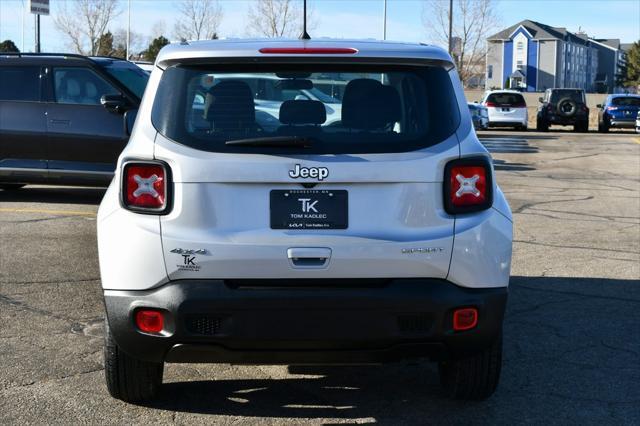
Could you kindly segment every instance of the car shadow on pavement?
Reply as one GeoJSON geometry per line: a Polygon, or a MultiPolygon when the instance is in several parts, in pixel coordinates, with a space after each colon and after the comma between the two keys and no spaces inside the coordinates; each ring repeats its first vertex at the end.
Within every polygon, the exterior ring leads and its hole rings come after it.
{"type": "Polygon", "coordinates": [[[272,418],[329,418],[370,419],[370,423],[379,422],[384,413],[380,411],[380,400],[386,400],[386,404],[411,403],[416,401],[416,388],[420,388],[421,397],[427,396],[442,403],[447,402],[438,385],[435,368],[428,364],[416,365],[397,364],[381,366],[345,366],[289,367],[289,373],[306,375],[301,377],[277,379],[247,379],[185,382],[164,384],[160,400],[153,407],[172,411],[233,416],[272,418]]]}
{"type": "Polygon", "coordinates": [[[540,277],[513,276],[511,282],[504,329],[505,348],[501,383],[495,395],[485,402],[461,402],[448,399],[440,388],[436,364],[425,362],[391,364],[380,366],[289,366],[282,378],[275,378],[271,367],[255,367],[264,378],[204,380],[165,383],[160,398],[148,407],[179,412],[251,417],[313,419],[337,418],[370,423],[424,422],[449,423],[516,423],[526,418],[528,422],[595,423],[615,419],[640,420],[640,414],[634,402],[640,394],[640,363],[640,335],[636,332],[640,319],[640,279],[540,277]]]}
{"type": "Polygon", "coordinates": [[[530,171],[537,169],[531,165],[524,163],[516,163],[494,158],[493,161],[495,171],[530,171]]]}
{"type": "Polygon", "coordinates": [[[484,138],[495,138],[497,139],[502,138],[507,139],[514,138],[518,138],[534,140],[553,140],[558,139],[558,136],[550,135],[533,134],[530,132],[523,131],[517,132],[506,133],[506,130],[502,130],[503,134],[499,129],[492,129],[491,131],[487,131],[481,132],[477,134],[480,140],[484,138]],[[491,133],[497,131],[497,133],[491,133]]]}
{"type": "Polygon", "coordinates": [[[89,205],[98,205],[101,201],[107,188],[81,187],[63,187],[27,186],[20,189],[14,190],[0,190],[0,202],[29,203],[45,203],[66,204],[89,205]]]}

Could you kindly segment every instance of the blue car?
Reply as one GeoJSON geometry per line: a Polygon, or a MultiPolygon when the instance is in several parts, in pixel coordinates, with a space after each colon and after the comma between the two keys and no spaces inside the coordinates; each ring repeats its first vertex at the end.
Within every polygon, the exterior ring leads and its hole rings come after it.
{"type": "Polygon", "coordinates": [[[468,103],[468,107],[471,115],[474,127],[477,130],[484,130],[488,129],[489,123],[489,119],[488,112],[487,108],[483,105],[476,103],[468,103]]]}
{"type": "Polygon", "coordinates": [[[601,132],[608,132],[610,128],[634,128],[637,115],[640,110],[640,95],[620,94],[615,95],[609,95],[606,99],[604,105],[598,105],[599,110],[598,121],[598,130],[601,132]]]}

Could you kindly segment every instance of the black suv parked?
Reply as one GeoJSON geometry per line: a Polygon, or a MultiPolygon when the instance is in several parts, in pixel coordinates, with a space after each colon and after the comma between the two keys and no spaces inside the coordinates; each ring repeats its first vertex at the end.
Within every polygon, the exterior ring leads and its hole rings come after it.
{"type": "Polygon", "coordinates": [[[536,127],[538,131],[548,131],[550,125],[554,124],[563,125],[574,125],[574,131],[583,132],[587,132],[589,125],[589,110],[586,104],[586,99],[584,90],[580,89],[546,89],[544,97],[538,98],[542,104],[538,109],[537,116],[537,125],[536,127]]]}
{"type": "Polygon", "coordinates": [[[33,183],[76,185],[108,185],[113,175],[117,159],[129,139],[123,119],[124,112],[138,107],[148,80],[148,74],[134,64],[117,58],[97,57],[90,58],[78,55],[58,54],[11,54],[1,53],[0,61],[0,189],[14,189],[33,183]]]}

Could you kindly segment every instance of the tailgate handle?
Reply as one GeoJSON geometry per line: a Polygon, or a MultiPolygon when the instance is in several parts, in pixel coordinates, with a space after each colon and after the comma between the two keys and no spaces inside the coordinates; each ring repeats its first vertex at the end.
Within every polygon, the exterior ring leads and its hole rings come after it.
{"type": "Polygon", "coordinates": [[[289,248],[287,251],[287,256],[292,267],[299,269],[309,269],[324,268],[328,265],[331,255],[331,249],[327,248],[307,248],[301,247],[299,248],[289,248]]]}

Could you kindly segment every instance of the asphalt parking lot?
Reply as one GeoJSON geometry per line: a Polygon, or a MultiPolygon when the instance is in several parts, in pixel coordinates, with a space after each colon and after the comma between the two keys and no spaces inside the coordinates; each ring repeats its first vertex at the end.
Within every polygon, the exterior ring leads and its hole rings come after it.
{"type": "Polygon", "coordinates": [[[490,131],[480,135],[495,159],[498,181],[506,194],[515,216],[515,237],[511,287],[505,324],[505,355],[501,385],[489,401],[467,404],[448,400],[442,395],[434,364],[402,364],[366,367],[265,367],[217,365],[166,365],[163,396],[151,406],[128,405],[110,398],[104,384],[102,361],[103,316],[95,234],[95,214],[104,190],[87,188],[28,187],[16,192],[0,192],[0,424],[139,423],[316,423],[557,424],[640,424],[640,137],[631,133],[591,134],[490,131]]]}

